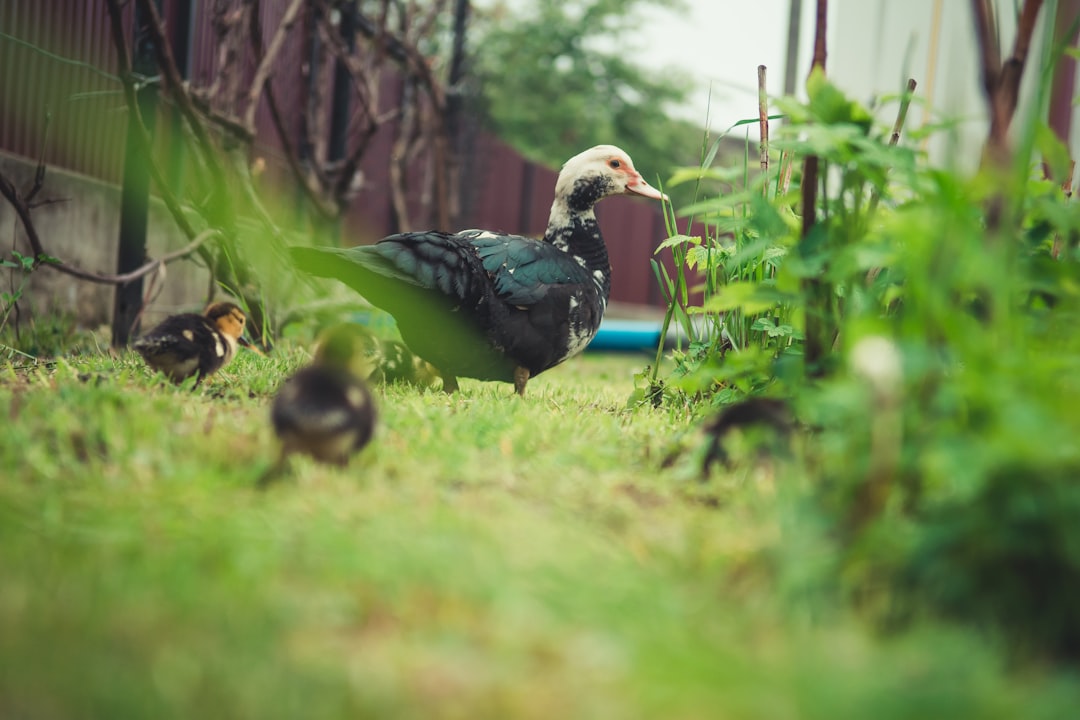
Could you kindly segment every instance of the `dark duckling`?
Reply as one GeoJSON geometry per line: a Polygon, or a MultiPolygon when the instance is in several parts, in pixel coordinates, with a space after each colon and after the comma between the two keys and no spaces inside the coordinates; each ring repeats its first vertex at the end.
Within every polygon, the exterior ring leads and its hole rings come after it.
{"type": "Polygon", "coordinates": [[[365,334],[354,326],[343,324],[330,327],[320,338],[312,364],[300,370],[283,384],[272,405],[271,418],[275,432],[281,443],[281,458],[277,469],[283,468],[293,453],[305,454],[319,461],[344,466],[352,455],[367,445],[372,436],[376,419],[376,412],[371,394],[363,380],[367,363],[364,356],[365,334]]]}
{"type": "Polygon", "coordinates": [[[218,302],[210,305],[203,315],[187,313],[170,316],[134,342],[133,347],[143,358],[148,366],[165,374],[173,383],[180,384],[191,376],[196,375],[195,390],[204,378],[216,372],[229,363],[236,353],[237,345],[241,343],[246,320],[244,312],[232,302],[218,302]]]}

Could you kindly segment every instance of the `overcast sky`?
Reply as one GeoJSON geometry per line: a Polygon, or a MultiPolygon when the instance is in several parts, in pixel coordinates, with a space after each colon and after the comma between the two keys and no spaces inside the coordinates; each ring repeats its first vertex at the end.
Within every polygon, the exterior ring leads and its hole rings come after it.
{"type": "MultiPolygon", "coordinates": [[[[661,66],[676,67],[691,74],[696,85],[690,103],[679,111],[687,119],[704,124],[707,113],[713,129],[722,130],[738,120],[757,116],[757,66],[763,64],[767,66],[767,87],[771,96],[783,93],[790,0],[688,0],[689,10],[681,12],[654,9],[642,14],[646,19],[641,40],[643,60],[661,66]]],[[[813,34],[814,0],[802,0],[802,35],[798,52],[797,88],[801,86],[809,64],[813,34]]]]}

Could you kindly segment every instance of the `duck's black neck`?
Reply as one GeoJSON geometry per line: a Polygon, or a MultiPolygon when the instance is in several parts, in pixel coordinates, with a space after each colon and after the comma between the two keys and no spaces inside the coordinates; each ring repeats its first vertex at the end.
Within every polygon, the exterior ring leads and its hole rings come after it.
{"type": "Polygon", "coordinates": [[[609,257],[592,206],[583,211],[575,211],[565,206],[561,207],[553,206],[551,216],[544,240],[565,252],[590,272],[605,302],[609,295],[611,270],[609,257]]]}

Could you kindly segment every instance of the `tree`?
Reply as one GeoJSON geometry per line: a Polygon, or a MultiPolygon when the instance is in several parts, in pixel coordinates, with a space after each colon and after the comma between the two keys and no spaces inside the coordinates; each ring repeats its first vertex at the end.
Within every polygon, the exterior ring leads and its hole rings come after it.
{"type": "Polygon", "coordinates": [[[589,146],[605,143],[618,144],[628,151],[649,180],[666,179],[675,166],[697,164],[703,130],[693,124],[672,119],[667,110],[687,96],[688,78],[672,70],[653,71],[639,66],[632,60],[638,55],[633,40],[642,22],[638,11],[645,6],[678,7],[680,0],[538,0],[527,9],[510,11],[504,3],[476,19],[473,26],[475,70],[487,117],[495,132],[530,158],[554,166],[589,146]]]}

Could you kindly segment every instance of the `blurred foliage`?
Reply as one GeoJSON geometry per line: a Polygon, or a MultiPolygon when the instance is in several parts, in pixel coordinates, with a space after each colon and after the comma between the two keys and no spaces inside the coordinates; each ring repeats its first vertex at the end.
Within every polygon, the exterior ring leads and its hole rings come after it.
{"type": "Polygon", "coordinates": [[[685,99],[689,86],[688,78],[671,68],[648,68],[637,63],[639,48],[634,45],[641,24],[640,9],[649,6],[679,9],[682,0],[574,0],[539,0],[521,8],[498,4],[492,10],[477,15],[471,30],[475,69],[485,113],[497,134],[531,159],[555,168],[584,149],[599,144],[615,144],[629,152],[636,166],[650,183],[669,176],[675,167],[700,161],[701,126],[671,118],[670,109],[685,99]]]}
{"type": "Polygon", "coordinates": [[[675,183],[705,175],[730,182],[729,192],[685,207],[668,221],[672,237],[659,252],[673,252],[677,273],[661,273],[670,301],[668,321],[681,324],[691,343],[675,353],[676,370],[663,378],[655,370],[641,379],[634,399],[693,408],[698,413],[761,393],[789,399],[807,431],[800,461],[811,480],[805,494],[818,520],[793,525],[792,537],[805,544],[810,533],[835,550],[838,561],[816,580],[845,597],[882,628],[896,628],[930,613],[968,623],[1003,643],[1013,658],[1076,659],[1080,654],[1080,429],[1080,345],[1073,330],[1080,321],[1080,208],[1041,173],[1043,160],[1063,178],[1067,151],[1038,120],[1030,122],[1018,142],[1014,167],[986,167],[970,178],[932,167],[912,148],[890,145],[888,130],[873,125],[870,114],[820,75],[810,77],[807,102],[776,101],[790,121],[774,131],[774,163],[767,174],[715,170],[710,164],[676,174],[675,183]],[[808,155],[821,158],[816,224],[803,237],[798,170],[808,155]],[[825,377],[809,378],[802,361],[808,316],[830,329],[825,377]],[[790,191],[781,189],[776,150],[797,161],[790,191]],[[704,237],[680,235],[679,220],[705,223],[704,237]],[[992,205],[1001,209],[999,226],[988,220],[992,205]],[[701,298],[680,289],[700,287],[701,298]]]}

